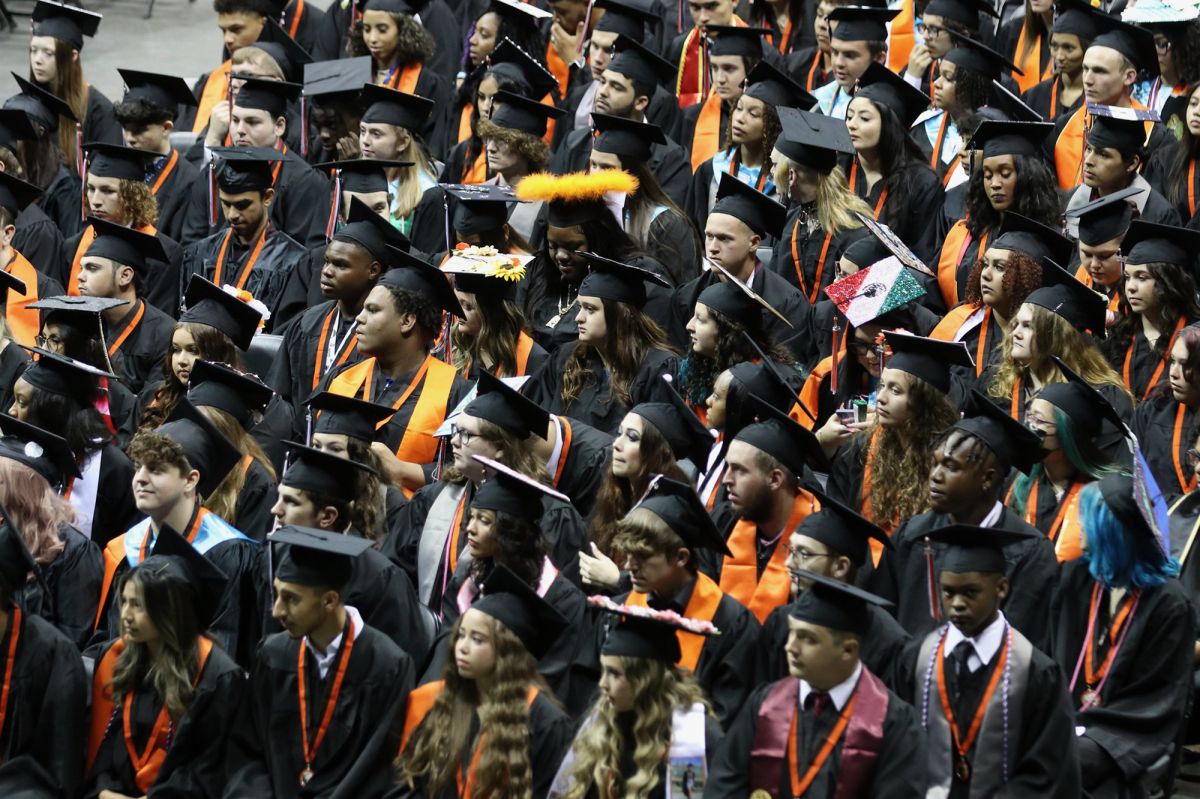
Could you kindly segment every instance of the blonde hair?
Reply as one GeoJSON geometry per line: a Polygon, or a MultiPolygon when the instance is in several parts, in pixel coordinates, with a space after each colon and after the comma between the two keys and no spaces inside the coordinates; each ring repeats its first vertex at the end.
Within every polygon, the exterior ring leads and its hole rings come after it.
{"type": "MultiPolygon", "coordinates": [[[[506,466],[538,482],[549,483],[549,476],[544,458],[540,457],[534,442],[534,435],[523,440],[497,424],[482,418],[476,417],[479,424],[479,435],[495,444],[504,454],[499,460],[506,466]]],[[[463,483],[467,477],[451,464],[443,470],[441,479],[448,483],[463,483]]]]}
{"type": "Polygon", "coordinates": [[[3,495],[3,503],[12,517],[28,550],[37,564],[44,566],[53,562],[64,551],[65,543],[59,529],[61,525],[74,522],[75,514],[69,502],[60,496],[43,476],[28,466],[7,457],[0,457],[0,491],[3,495]]]}
{"type": "Polygon", "coordinates": [[[398,168],[400,176],[397,189],[393,195],[391,217],[396,220],[405,219],[414,212],[423,195],[418,172],[423,171],[436,181],[436,176],[429,167],[430,158],[418,136],[418,132],[405,129],[409,136],[408,145],[395,156],[395,160],[413,162],[412,166],[398,168]]]}
{"type": "Polygon", "coordinates": [[[863,227],[856,213],[871,214],[872,210],[866,202],[850,190],[843,169],[837,164],[827,175],[809,167],[782,156],[776,164],[774,179],[777,186],[784,186],[788,184],[787,171],[815,173],[817,188],[815,201],[819,226],[825,233],[834,234],[863,227]]]}
{"type": "Polygon", "coordinates": [[[253,45],[248,45],[234,52],[231,58],[231,62],[234,67],[246,64],[251,64],[267,71],[271,78],[281,81],[286,80],[280,64],[265,50],[253,45]]]}

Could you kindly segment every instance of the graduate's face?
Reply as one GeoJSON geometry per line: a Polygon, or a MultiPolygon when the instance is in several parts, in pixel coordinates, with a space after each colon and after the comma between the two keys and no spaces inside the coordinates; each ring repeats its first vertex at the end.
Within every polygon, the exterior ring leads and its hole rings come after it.
{"type": "Polygon", "coordinates": [[[135,579],[126,580],[123,587],[120,604],[121,635],[128,644],[149,644],[159,639],[159,633],[150,617],[145,601],[141,584],[135,579]]]}
{"type": "Polygon", "coordinates": [[[478,85],[475,97],[475,105],[481,120],[490,120],[494,104],[494,97],[499,90],[498,81],[491,75],[486,75],[478,85]]]}
{"type": "Polygon", "coordinates": [[[86,198],[90,215],[117,224],[128,224],[128,213],[123,202],[120,197],[120,189],[121,179],[112,177],[101,177],[88,173],[86,184],[86,198]]]}
{"type": "Polygon", "coordinates": [[[1156,294],[1156,287],[1157,283],[1147,264],[1127,264],[1125,266],[1125,296],[1133,313],[1144,314],[1156,310],[1159,304],[1156,294]]]}
{"type": "Polygon", "coordinates": [[[1128,164],[1116,148],[1095,147],[1089,143],[1085,145],[1083,165],[1083,181],[1085,185],[1107,191],[1117,190],[1127,185],[1140,164],[1139,158],[1134,157],[1128,164]]]}
{"type": "Polygon", "coordinates": [[[731,371],[727,370],[721,373],[714,382],[712,391],[706,399],[705,404],[707,409],[706,420],[706,427],[710,430],[723,430],[726,424],[727,410],[727,399],[733,376],[731,371]]]}
{"type": "Polygon", "coordinates": [[[560,277],[567,283],[575,285],[579,284],[587,274],[587,261],[576,252],[588,251],[589,247],[587,238],[580,226],[560,227],[550,225],[547,229],[547,246],[549,253],[560,273],[560,277]]]}
{"type": "Polygon", "coordinates": [[[697,27],[703,28],[709,25],[715,25],[720,26],[729,25],[732,19],[734,7],[733,0],[688,0],[688,8],[694,23],[697,27]]]}
{"type": "Polygon", "coordinates": [[[731,116],[731,136],[733,143],[738,144],[762,142],[766,104],[761,99],[753,98],[743,94],[737,101],[731,116]]]}
{"type": "Polygon", "coordinates": [[[286,121],[284,117],[274,118],[269,111],[258,109],[249,109],[234,105],[230,117],[230,135],[235,147],[274,147],[286,130],[286,121]]]}
{"type": "Polygon", "coordinates": [[[173,331],[170,348],[171,368],[177,380],[183,385],[187,385],[191,369],[196,359],[200,357],[199,350],[190,332],[182,326],[173,331]]]}
{"type": "Polygon", "coordinates": [[[1001,212],[1008,210],[1014,204],[1018,176],[1015,160],[1012,155],[999,155],[985,158],[982,163],[982,180],[989,202],[994,210],[1001,212]]]}
{"type": "Polygon", "coordinates": [[[510,143],[499,138],[493,137],[484,139],[485,152],[488,166],[491,171],[505,174],[522,174],[528,171],[528,162],[510,143]]]}
{"type": "Polygon", "coordinates": [[[879,110],[868,98],[856,98],[849,103],[846,120],[847,130],[850,136],[852,144],[856,152],[869,152],[878,146],[881,132],[881,116],[879,110]]]}
{"type": "Polygon", "coordinates": [[[880,355],[877,338],[882,329],[876,325],[865,325],[855,329],[849,347],[862,369],[873,378],[877,378],[881,376],[882,359],[880,355]]]}
{"type": "Polygon", "coordinates": [[[169,152],[169,136],[175,125],[172,121],[168,120],[161,123],[148,123],[132,128],[122,128],[122,135],[125,146],[132,148],[163,153],[169,152]]]}
{"type": "Polygon", "coordinates": [[[350,458],[348,450],[350,440],[348,435],[332,433],[312,433],[312,447],[318,450],[334,456],[346,459],[350,458]]]}
{"type": "Polygon", "coordinates": [[[489,11],[477,19],[472,33],[468,41],[468,58],[472,66],[478,66],[490,55],[497,45],[497,40],[500,24],[500,18],[497,13],[489,11]]]}
{"type": "Polygon", "coordinates": [[[362,157],[367,159],[390,160],[396,159],[408,146],[410,138],[406,130],[398,126],[382,123],[360,123],[359,132],[359,141],[362,157]]]}
{"type": "Polygon", "coordinates": [[[600,152],[594,146],[589,157],[589,173],[595,173],[607,169],[621,169],[622,165],[618,154],[600,152]]]}
{"type": "Polygon", "coordinates": [[[690,338],[692,351],[700,355],[712,356],[716,354],[719,331],[717,321],[711,310],[704,303],[697,302],[692,316],[685,327],[690,338]]]}
{"type": "Polygon", "coordinates": [[[597,344],[603,341],[607,334],[607,327],[604,308],[601,298],[580,296],[578,298],[579,309],[575,319],[578,331],[578,341],[585,343],[597,344]]]}
{"type": "Polygon", "coordinates": [[[1136,78],[1136,70],[1127,67],[1129,63],[1122,54],[1114,49],[1102,46],[1091,46],[1085,53],[1083,63],[1083,73],[1084,96],[1087,103],[1111,105],[1116,104],[1133,84],[1136,78]]]}
{"type": "Polygon", "coordinates": [[[617,36],[616,32],[594,30],[589,41],[588,52],[588,62],[593,80],[598,80],[610,62],[612,57],[611,52],[617,36]]]}
{"type": "Polygon", "coordinates": [[[456,332],[462,336],[473,338],[479,335],[482,324],[482,315],[476,304],[475,294],[461,291],[456,289],[455,294],[464,312],[464,317],[456,318],[454,322],[456,332]]]}
{"type": "Polygon", "coordinates": [[[1186,343],[1180,337],[1174,343],[1169,354],[1169,367],[1168,371],[1169,383],[1173,398],[1178,402],[1194,407],[1200,403],[1200,390],[1194,382],[1196,377],[1187,366],[1189,355],[1186,343]]]}
{"type": "Polygon", "coordinates": [[[601,674],[599,684],[600,689],[616,713],[625,713],[634,709],[636,700],[633,687],[627,676],[622,658],[608,655],[600,655],[601,674]]]}
{"type": "Polygon", "coordinates": [[[858,661],[858,639],[848,635],[836,635],[828,628],[809,622],[788,617],[788,640],[785,646],[789,672],[792,677],[805,680],[816,690],[827,690],[844,681],[858,661]]]}
{"type": "Polygon", "coordinates": [[[793,597],[810,588],[812,583],[810,579],[799,576],[798,571],[802,570],[838,579],[844,579],[849,560],[832,551],[824,544],[809,536],[803,534],[798,530],[789,536],[786,565],[789,571],[793,597]]]}
{"type": "Polygon", "coordinates": [[[1016,364],[1028,365],[1036,355],[1034,324],[1034,313],[1031,304],[1023,303],[1014,319],[1010,333],[1010,357],[1016,364]]]}
{"type": "Polygon", "coordinates": [[[908,373],[895,369],[884,369],[881,375],[876,404],[876,412],[879,425],[883,427],[898,427],[907,423],[912,418],[911,394],[912,378],[908,373]]]}
{"type": "Polygon", "coordinates": [[[389,11],[369,10],[363,13],[363,41],[377,65],[388,65],[395,54],[399,36],[398,26],[389,11]]]}
{"type": "Polygon", "coordinates": [[[460,677],[472,680],[486,679],[494,672],[496,657],[494,635],[495,621],[481,611],[471,608],[461,618],[453,648],[456,668],[460,677]]]}
{"type": "Polygon", "coordinates": [[[933,103],[935,107],[945,110],[950,110],[956,108],[956,87],[957,65],[944,61],[939,64],[934,83],[935,94],[933,103]]]}
{"type": "Polygon", "coordinates": [[[1200,136],[1200,87],[1193,90],[1189,98],[1185,114],[1187,127],[1190,133],[1195,137],[1200,136]]]}
{"type": "Polygon", "coordinates": [[[828,17],[835,6],[827,0],[822,0],[817,6],[814,16],[814,33],[817,45],[820,50],[825,53],[829,52],[830,42],[830,27],[828,17]]]}
{"type": "Polygon", "coordinates": [[[777,471],[765,473],[758,464],[759,450],[746,442],[735,440],[730,444],[726,458],[727,469],[722,481],[727,493],[727,499],[737,514],[753,522],[764,517],[770,508],[773,486],[781,486],[784,478],[777,471]]]}
{"type": "Polygon", "coordinates": [[[867,42],[861,41],[847,41],[839,39],[830,39],[831,59],[835,80],[843,90],[849,91],[853,89],[855,83],[867,69],[872,61],[872,57],[867,42]]]}
{"type": "Polygon", "coordinates": [[[947,619],[966,636],[972,637],[979,633],[995,619],[1001,603],[1008,593],[1008,581],[1003,575],[979,572],[957,573],[942,571],[939,575],[942,605],[947,619]]]}
{"type": "Polygon", "coordinates": [[[41,333],[35,343],[42,348],[59,355],[65,355],[65,342],[70,335],[56,322],[47,322],[42,328],[41,333]]]}
{"type": "Polygon", "coordinates": [[[374,192],[353,192],[344,190],[342,194],[342,207],[340,213],[343,222],[348,221],[349,210],[353,199],[357,199],[369,208],[374,213],[384,218],[388,218],[390,197],[386,190],[374,192]]]}
{"type": "Polygon", "coordinates": [[[285,582],[277,578],[274,581],[274,601],[272,607],[272,616],[292,639],[301,639],[319,627],[336,608],[338,603],[338,593],[331,591],[323,591],[313,587],[285,582]]]}
{"type": "Polygon", "coordinates": [[[13,401],[7,412],[11,416],[23,422],[28,421],[29,410],[34,398],[34,388],[22,378],[18,378],[13,385],[13,401]]]}
{"type": "Polygon", "coordinates": [[[934,59],[943,58],[953,47],[953,40],[946,26],[946,19],[939,15],[925,13],[922,19],[926,29],[923,39],[924,44],[930,54],[934,59]]]}
{"type": "Polygon", "coordinates": [[[54,82],[57,78],[56,45],[56,39],[49,36],[32,36],[30,43],[30,70],[35,82],[44,86],[54,82]]]}
{"type": "Polygon", "coordinates": [[[705,253],[708,258],[736,275],[743,273],[746,263],[754,259],[756,249],[761,240],[746,224],[736,217],[725,213],[713,213],[708,216],[704,233],[705,253]]]}
{"type": "Polygon", "coordinates": [[[553,22],[558,24],[568,32],[573,34],[580,23],[584,21],[584,17],[587,12],[588,3],[580,0],[552,0],[548,5],[553,14],[553,22]]]}
{"type": "Polygon", "coordinates": [[[455,419],[453,426],[453,432],[450,439],[455,467],[471,480],[477,483],[484,478],[484,467],[471,456],[478,455],[499,460],[504,454],[494,441],[484,436],[481,431],[481,420],[464,412],[455,419]]]}
{"type": "Polygon", "coordinates": [[[265,17],[249,11],[239,11],[228,13],[218,13],[217,18],[217,23],[222,33],[223,43],[226,50],[231,55],[243,47],[254,44],[258,39],[265,24],[265,17]]]}
{"type": "Polygon", "coordinates": [[[1043,399],[1034,398],[1028,405],[1025,415],[1025,423],[1032,431],[1042,434],[1042,450],[1048,453],[1059,450],[1060,446],[1057,437],[1057,425],[1055,419],[1055,406],[1043,399]]]}
{"type": "Polygon", "coordinates": [[[614,477],[632,479],[641,475],[643,470],[641,443],[645,423],[641,416],[633,413],[627,413],[621,423],[612,445],[612,457],[611,470],[614,477]]]}
{"type": "Polygon", "coordinates": [[[995,308],[1004,308],[1007,302],[1007,293],[1003,284],[1010,250],[991,248],[986,251],[983,257],[983,266],[980,273],[980,290],[983,304],[995,308]]]}
{"type": "Polygon", "coordinates": [[[165,463],[133,463],[135,470],[132,483],[135,504],[138,510],[152,518],[162,519],[183,499],[190,493],[194,491],[199,478],[199,472],[195,470],[185,473],[175,466],[165,463]]]}
{"type": "Polygon", "coordinates": [[[710,59],[710,71],[713,89],[718,96],[727,103],[734,103],[742,94],[742,83],[746,76],[745,59],[739,55],[712,55],[710,59]]]}
{"type": "Polygon", "coordinates": [[[643,113],[649,102],[649,97],[638,96],[630,77],[607,68],[601,75],[595,99],[595,109],[599,112],[626,118],[636,118],[643,113]]]}
{"type": "Polygon", "coordinates": [[[491,510],[477,509],[473,507],[469,511],[467,526],[467,545],[471,555],[475,560],[492,558],[497,554],[498,546],[494,531],[496,520],[496,513],[491,510]]]}
{"type": "Polygon", "coordinates": [[[380,265],[365,248],[358,244],[332,239],[325,249],[325,258],[320,275],[320,287],[322,295],[328,299],[344,300],[362,297],[370,288],[380,272],[380,265]]]}
{"type": "Polygon", "coordinates": [[[359,351],[369,355],[379,352],[385,352],[387,347],[401,337],[406,318],[398,312],[394,299],[385,286],[375,285],[367,296],[362,309],[356,319],[359,351]]]}
{"type": "Polygon", "coordinates": [[[258,231],[265,219],[274,196],[274,189],[268,188],[264,192],[252,191],[233,193],[218,189],[218,195],[225,218],[236,236],[243,242],[249,241],[258,231]]]}
{"type": "Polygon", "coordinates": [[[1117,238],[1093,246],[1085,244],[1081,239],[1078,243],[1080,262],[1094,283],[1098,283],[1106,288],[1114,285],[1122,278],[1122,265],[1119,257],[1122,237],[1117,238]]]}
{"type": "Polygon", "coordinates": [[[95,256],[89,256],[82,259],[77,281],[77,288],[80,295],[93,297],[110,298],[117,296],[120,287],[117,274],[125,272],[123,284],[128,285],[132,271],[129,267],[119,266],[112,259],[95,256]]]}
{"type": "Polygon", "coordinates": [[[1078,34],[1062,33],[1051,33],[1050,47],[1054,73],[1058,75],[1066,75],[1073,76],[1078,75],[1083,65],[1084,51],[1078,34]]]}
{"type": "Polygon", "coordinates": [[[670,596],[677,592],[687,576],[687,564],[691,557],[690,549],[682,547],[672,555],[661,552],[626,553],[622,566],[629,574],[635,591],[662,596],[670,596]]]}
{"type": "Polygon", "coordinates": [[[989,457],[973,463],[969,457],[974,441],[971,437],[952,435],[933,453],[929,482],[929,492],[931,511],[953,515],[968,510],[984,495],[993,489],[997,478],[989,457]]]}
{"type": "Polygon", "coordinates": [[[333,508],[318,509],[307,492],[295,487],[279,484],[277,491],[277,499],[271,510],[272,515],[278,520],[279,525],[294,525],[319,529],[332,527],[332,523],[336,521],[336,512],[333,508]]]}

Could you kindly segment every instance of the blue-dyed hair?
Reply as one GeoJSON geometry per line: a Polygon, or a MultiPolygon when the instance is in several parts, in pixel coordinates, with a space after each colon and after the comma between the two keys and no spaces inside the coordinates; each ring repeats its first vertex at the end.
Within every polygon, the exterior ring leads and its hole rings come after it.
{"type": "Polygon", "coordinates": [[[1160,586],[1169,578],[1179,574],[1179,563],[1164,552],[1158,540],[1154,537],[1129,531],[1126,525],[1116,517],[1103,499],[1098,483],[1092,483],[1084,488],[1080,495],[1080,514],[1086,537],[1086,547],[1083,557],[1089,562],[1089,570],[1094,579],[1110,587],[1147,589],[1160,586]]]}

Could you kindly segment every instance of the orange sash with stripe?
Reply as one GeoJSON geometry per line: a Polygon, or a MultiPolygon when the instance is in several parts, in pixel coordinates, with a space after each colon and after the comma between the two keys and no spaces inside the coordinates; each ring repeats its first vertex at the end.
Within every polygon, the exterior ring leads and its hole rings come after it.
{"type": "Polygon", "coordinates": [[[915,13],[913,0],[903,0],[898,16],[894,18],[889,28],[887,60],[887,67],[893,72],[900,74],[908,63],[912,49],[915,43],[915,13]]]}
{"type": "MultiPolygon", "coordinates": [[[[68,277],[66,289],[68,296],[79,296],[78,279],[81,269],[82,260],[95,238],[95,231],[93,225],[88,225],[82,232],[80,241],[76,249],[68,277]]],[[[148,235],[157,235],[157,228],[151,224],[138,229],[139,231],[148,235]]]]}
{"type": "MultiPolygon", "coordinates": [[[[698,573],[695,585],[683,615],[689,618],[712,622],[721,600],[724,594],[715,582],[705,574],[698,573]]],[[[681,630],[676,631],[682,655],[677,665],[694,672],[700,658],[706,637],[681,630]]],[[[648,595],[642,592],[632,591],[626,600],[627,606],[648,607],[648,595]]]]}
{"type": "Polygon", "coordinates": [[[391,89],[410,94],[416,94],[416,86],[422,72],[423,64],[419,61],[407,65],[401,69],[392,73],[383,85],[391,89]]]}
{"type": "Polygon", "coordinates": [[[786,565],[788,536],[803,519],[820,508],[818,503],[808,492],[801,490],[796,496],[790,516],[780,535],[770,559],[760,578],[757,569],[757,526],[752,522],[742,518],[736,523],[726,543],[733,555],[724,556],[719,584],[720,590],[745,604],[762,624],[773,609],[787,603],[790,593],[790,578],[786,565]]]}
{"type": "Polygon", "coordinates": [[[694,173],[704,162],[709,160],[720,151],[721,127],[721,99],[714,91],[704,102],[697,119],[692,139],[691,160],[692,167],[694,173]]]}
{"type": "Polygon", "coordinates": [[[26,307],[38,301],[37,270],[20,252],[12,248],[13,258],[5,268],[5,272],[24,282],[27,292],[23,297],[14,291],[8,291],[5,311],[7,320],[13,340],[25,346],[34,346],[40,329],[40,311],[26,307]]]}
{"type": "Polygon", "coordinates": [[[947,234],[939,256],[937,270],[937,281],[946,306],[951,308],[958,304],[957,270],[963,253],[969,244],[969,234],[965,219],[956,221],[947,234]]]}
{"type": "Polygon", "coordinates": [[[230,58],[208,75],[199,100],[192,132],[197,134],[203,131],[208,124],[212,111],[219,103],[224,102],[228,99],[229,79],[232,63],[230,58]]]}

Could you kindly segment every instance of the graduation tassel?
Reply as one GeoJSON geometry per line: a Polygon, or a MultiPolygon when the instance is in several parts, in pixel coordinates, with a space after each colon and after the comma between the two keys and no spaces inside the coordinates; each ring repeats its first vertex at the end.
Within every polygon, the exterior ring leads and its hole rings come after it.
{"type": "Polygon", "coordinates": [[[340,218],[341,197],[342,193],[341,182],[341,169],[334,169],[333,192],[331,198],[331,211],[327,223],[325,236],[327,242],[331,240],[336,230],[337,222],[340,218]]]}
{"type": "Polygon", "coordinates": [[[444,233],[446,246],[446,250],[448,255],[452,254],[452,247],[450,231],[450,218],[448,204],[448,195],[443,191],[444,233]]]}
{"type": "Polygon", "coordinates": [[[215,161],[210,163],[210,169],[208,177],[208,221],[210,227],[214,227],[217,223],[217,200],[216,173],[217,167],[215,161]]]}
{"type": "Polygon", "coordinates": [[[81,216],[81,220],[86,220],[88,207],[86,193],[87,162],[84,154],[82,124],[76,123],[76,159],[77,169],[81,178],[81,204],[80,208],[81,216]]]}
{"type": "Polygon", "coordinates": [[[301,94],[299,101],[300,133],[300,147],[302,157],[307,158],[309,151],[309,134],[307,114],[307,97],[301,94]]]}
{"type": "Polygon", "coordinates": [[[931,617],[938,623],[942,620],[939,592],[937,585],[932,546],[929,537],[924,538],[924,554],[926,566],[929,607],[931,617]]]}
{"type": "Polygon", "coordinates": [[[832,331],[832,366],[830,374],[830,387],[831,393],[836,395],[838,391],[839,356],[838,345],[839,334],[841,329],[835,314],[832,331]]]}
{"type": "MultiPolygon", "coordinates": [[[[586,11],[583,20],[584,27],[583,32],[577,39],[577,56],[582,56],[584,52],[585,43],[588,39],[588,33],[595,0],[588,0],[586,11]]],[[[565,86],[561,90],[565,92],[565,86]]]]}

